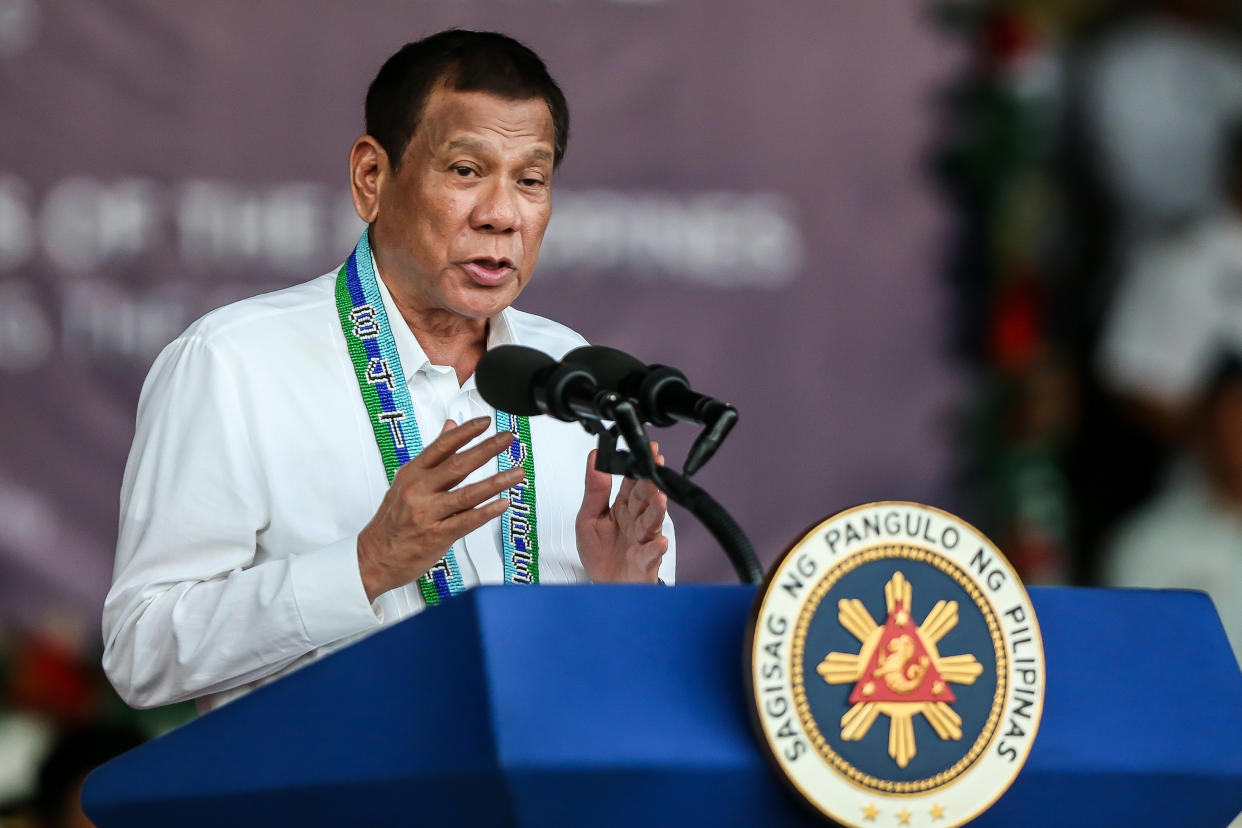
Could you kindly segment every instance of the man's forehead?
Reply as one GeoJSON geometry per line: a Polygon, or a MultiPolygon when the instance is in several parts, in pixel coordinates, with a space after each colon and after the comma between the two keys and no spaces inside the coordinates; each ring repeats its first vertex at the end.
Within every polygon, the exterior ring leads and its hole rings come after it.
{"type": "Polygon", "coordinates": [[[425,135],[434,150],[473,149],[482,151],[497,140],[508,140],[532,144],[528,153],[551,160],[554,135],[551,114],[543,98],[510,99],[490,92],[456,90],[437,87],[429,97],[420,124],[420,132],[425,126],[425,135]]]}

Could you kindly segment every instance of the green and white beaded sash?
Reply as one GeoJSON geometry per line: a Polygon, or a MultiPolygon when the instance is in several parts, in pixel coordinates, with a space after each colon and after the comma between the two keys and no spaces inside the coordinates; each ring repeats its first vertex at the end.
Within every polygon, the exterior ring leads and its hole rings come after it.
{"type": "MultiPolygon", "coordinates": [[[[390,485],[400,467],[424,449],[394,338],[373,269],[368,234],[366,230],[337,277],[336,288],[337,309],[365,407],[366,407],[390,485]]],[[[506,492],[511,505],[501,517],[501,539],[505,583],[538,584],[538,550],[534,464],[529,419],[496,411],[497,431],[511,431],[518,437],[499,459],[500,472],[520,465],[526,472],[525,478],[506,492]]],[[[428,607],[464,590],[453,548],[418,581],[419,590],[428,607]]]]}

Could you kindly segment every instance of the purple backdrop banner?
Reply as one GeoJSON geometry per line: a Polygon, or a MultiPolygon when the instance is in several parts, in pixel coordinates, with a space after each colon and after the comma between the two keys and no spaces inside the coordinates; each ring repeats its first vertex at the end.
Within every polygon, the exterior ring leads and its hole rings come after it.
{"type": "MultiPolygon", "coordinates": [[[[863,500],[901,498],[952,506],[943,418],[955,384],[945,345],[947,295],[938,282],[945,218],[919,168],[935,122],[930,92],[956,60],[914,4],[799,0],[764,4],[707,0],[382,0],[177,3],[169,0],[0,0],[0,494],[0,622],[21,624],[57,607],[94,626],[110,577],[119,487],[141,381],[156,352],[201,313],[231,300],[308,279],[339,266],[361,230],[346,189],[346,152],[361,130],[364,89],[384,58],[403,43],[448,26],[502,30],[522,39],[542,54],[570,101],[574,134],[555,184],[553,218],[538,271],[517,306],[564,321],[592,340],[684,369],[697,389],[737,404],[742,420],[717,458],[697,477],[747,529],[766,565],[813,520],[863,500]]],[[[732,573],[705,533],[680,513],[680,576],[685,580],[729,580],[732,573]]],[[[672,458],[684,457],[692,430],[661,432],[672,458]]]]}

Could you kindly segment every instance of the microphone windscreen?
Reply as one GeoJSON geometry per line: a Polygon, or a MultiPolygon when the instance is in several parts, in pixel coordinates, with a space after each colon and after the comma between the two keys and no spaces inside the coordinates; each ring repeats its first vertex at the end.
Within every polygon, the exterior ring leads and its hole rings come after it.
{"type": "Polygon", "coordinates": [[[628,379],[632,382],[647,373],[648,367],[634,357],[620,350],[605,346],[592,345],[576,348],[565,355],[562,361],[585,368],[591,374],[600,388],[613,391],[622,391],[622,382],[628,379]]]}
{"type": "Polygon", "coordinates": [[[556,365],[556,361],[546,354],[533,348],[514,345],[502,345],[487,351],[480,360],[475,371],[476,386],[483,399],[494,408],[517,416],[533,416],[543,413],[535,402],[534,389],[538,373],[542,370],[556,365]]]}

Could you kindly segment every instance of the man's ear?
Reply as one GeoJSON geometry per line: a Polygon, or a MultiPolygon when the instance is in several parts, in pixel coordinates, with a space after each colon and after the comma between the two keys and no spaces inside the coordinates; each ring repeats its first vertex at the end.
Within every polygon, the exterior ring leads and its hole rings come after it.
{"type": "Polygon", "coordinates": [[[376,219],[379,209],[379,192],[385,180],[391,173],[386,152],[376,139],[369,135],[364,135],[356,140],[350,152],[349,158],[351,191],[356,213],[365,223],[370,224],[376,219]]]}

